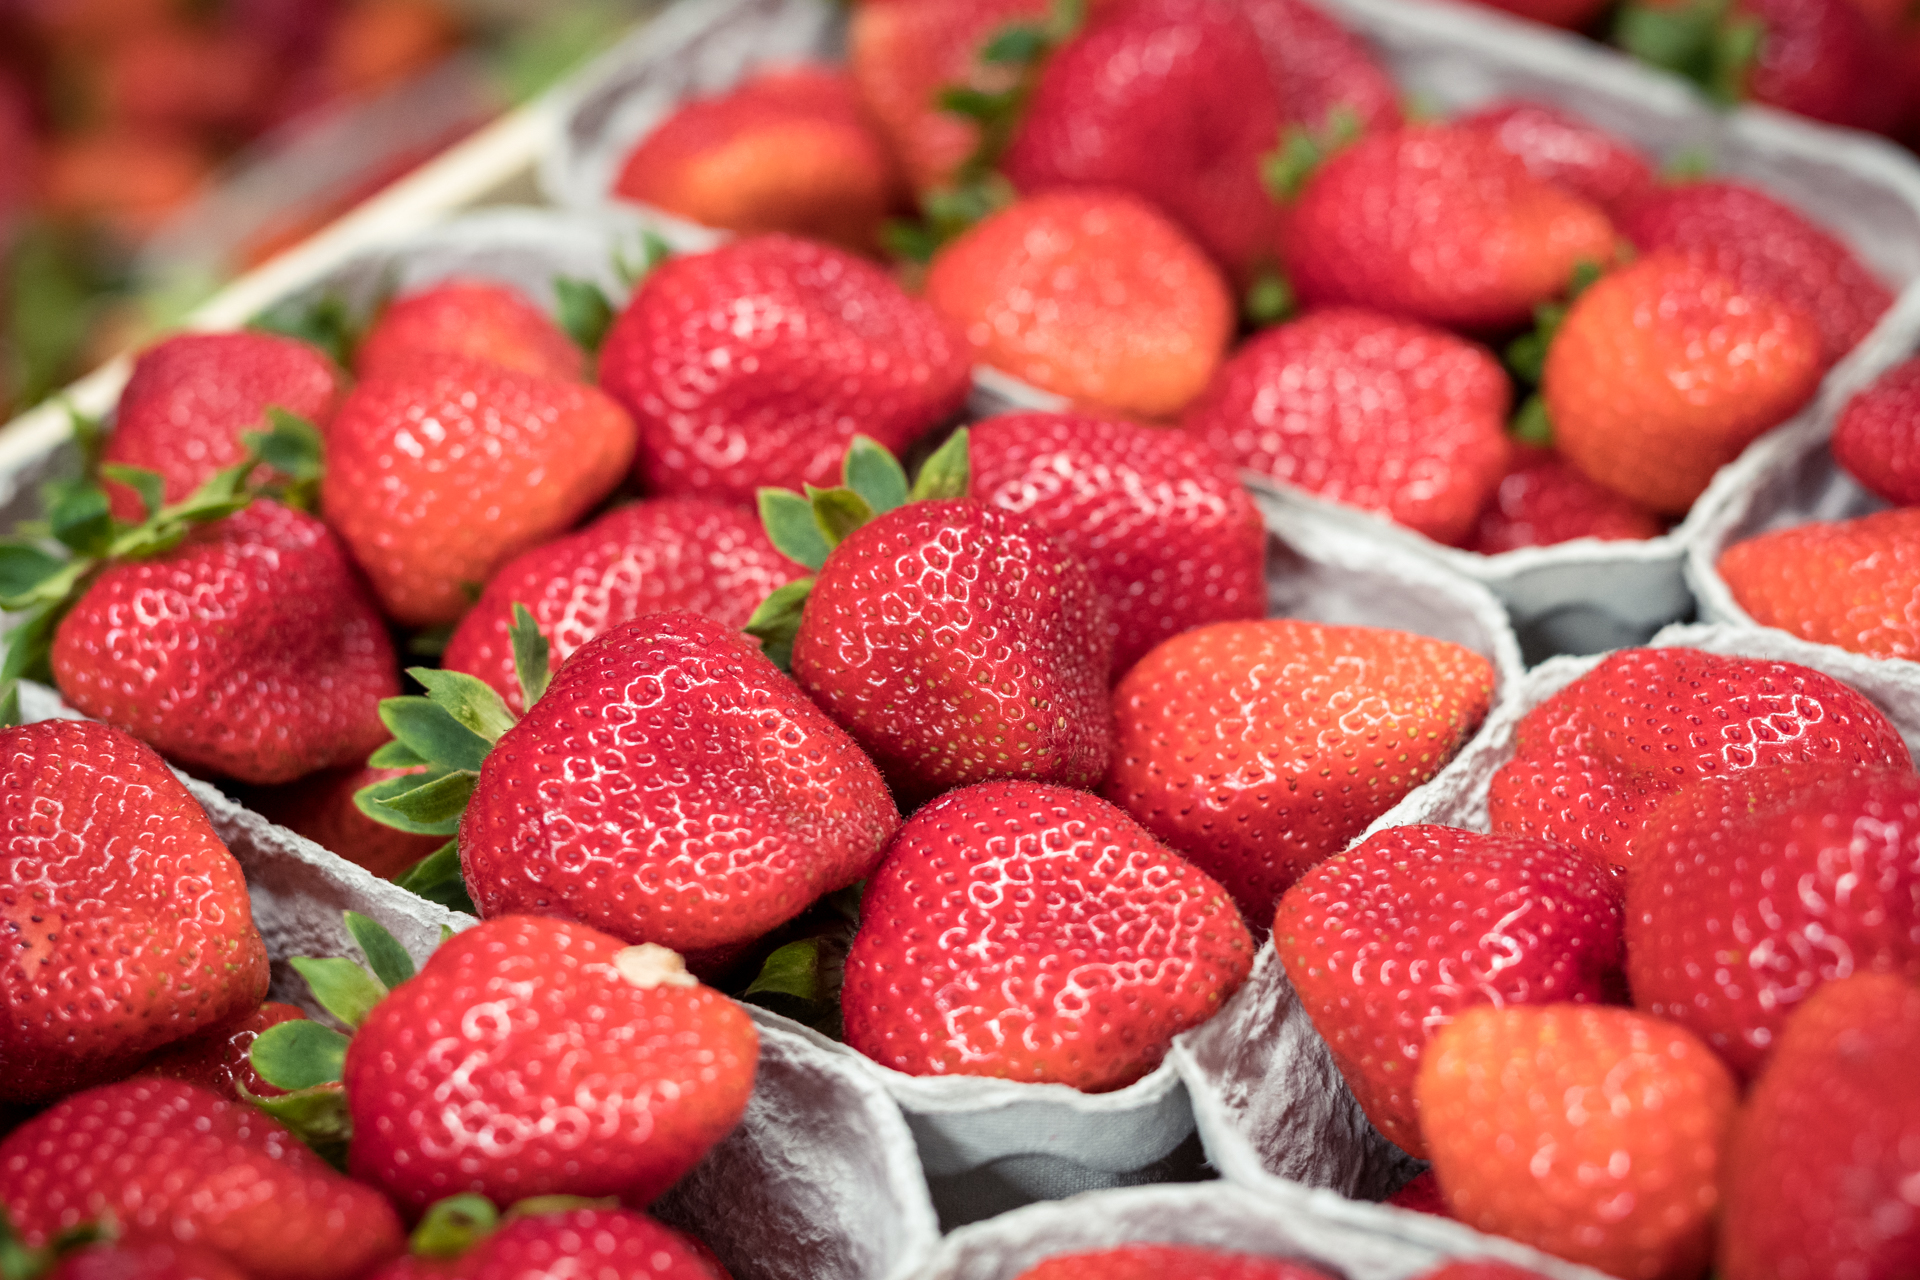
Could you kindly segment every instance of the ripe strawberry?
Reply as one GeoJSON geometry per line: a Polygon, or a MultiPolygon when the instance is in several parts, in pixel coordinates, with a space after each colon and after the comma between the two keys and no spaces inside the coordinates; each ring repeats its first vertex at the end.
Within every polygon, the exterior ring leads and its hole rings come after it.
{"type": "Polygon", "coordinates": [[[0,1197],[26,1244],[37,1247],[62,1232],[110,1217],[133,1238],[163,1237],[207,1248],[254,1280],[352,1280],[405,1247],[400,1220],[381,1194],[334,1172],[278,1122],[254,1109],[181,1081],[142,1077],[81,1092],[57,1103],[0,1141],[0,1197]]]}
{"type": "Polygon", "coordinates": [[[241,1088],[254,1097],[278,1096],[286,1092],[262,1079],[252,1066],[249,1050],[262,1031],[277,1024],[305,1019],[307,1015],[295,1006],[270,1000],[238,1022],[174,1043],[139,1067],[140,1074],[184,1081],[236,1101],[245,1101],[240,1092],[241,1088]]]}
{"type": "Polygon", "coordinates": [[[491,362],[523,374],[562,381],[577,381],[584,375],[584,355],[578,346],[545,314],[512,288],[484,280],[453,278],[400,297],[388,305],[364,335],[354,353],[354,371],[362,381],[402,376],[423,357],[453,355],[491,362]]]}
{"type": "Polygon", "coordinates": [[[510,633],[513,605],[524,604],[551,644],[554,666],[611,626],[649,613],[686,609],[735,627],[743,626],[766,595],[801,573],[800,567],[774,549],[757,517],[747,510],[700,497],[650,499],[617,509],[574,534],[533,549],[502,566],[454,632],[441,661],[446,669],[472,673],[491,685],[516,713],[526,710],[514,668],[510,633]]]}
{"type": "Polygon", "coordinates": [[[412,834],[383,825],[363,813],[354,802],[355,794],[368,786],[420,772],[418,768],[396,769],[362,766],[321,771],[283,786],[251,792],[246,797],[247,805],[275,822],[383,878],[395,878],[443,845],[444,837],[412,834]]]}
{"type": "Polygon", "coordinates": [[[1285,210],[1279,244],[1282,265],[1300,300],[1310,306],[1351,304],[1445,327],[1488,331],[1522,324],[1536,306],[1563,293],[1580,262],[1604,265],[1614,256],[1613,231],[1604,212],[1571,192],[1535,177],[1522,161],[1481,130],[1454,126],[1416,126],[1366,136],[1324,163],[1285,210]]]}
{"type": "Polygon", "coordinates": [[[1366,131],[1393,128],[1401,123],[1398,87],[1366,42],[1306,0],[1242,0],[1241,10],[1253,26],[1280,101],[1283,120],[1313,130],[1327,128],[1344,110],[1366,131]]]}
{"type": "Polygon", "coordinates": [[[1684,515],[1720,467],[1734,459],[1753,439],[1797,413],[1817,388],[1821,370],[1820,337],[1807,315],[1772,295],[1741,286],[1731,277],[1674,251],[1655,252],[1603,277],[1574,301],[1546,353],[1541,391],[1558,447],[1572,464],[1603,485],[1661,514],[1684,515]]]}
{"type": "Polygon", "coordinates": [[[641,439],[635,474],[650,491],[746,501],[762,486],[828,485],[855,431],[869,435],[891,450],[900,450],[962,407],[970,380],[966,344],[928,305],[907,295],[880,267],[830,247],[778,234],[737,241],[708,253],[670,258],[650,273],[608,335],[600,356],[600,384],[635,416],[641,439]]]}
{"type": "Polygon", "coordinates": [[[1920,659],[1920,508],[1905,508],[1838,522],[1820,522],[1766,533],[1737,544],[1723,553],[1716,567],[1738,604],[1761,625],[1779,627],[1806,639],[1881,658],[1920,659]]]}
{"type": "Polygon", "coordinates": [[[1165,1280],[1168,1276],[1187,1280],[1328,1280],[1327,1273],[1316,1267],[1299,1262],[1183,1245],[1137,1244],[1102,1250],[1054,1256],[1022,1272],[1015,1280],[1165,1280]]]}
{"type": "Polygon", "coordinates": [[[1384,1202],[1395,1207],[1442,1217],[1452,1217],[1430,1166],[1398,1189],[1384,1202]]]}
{"type": "Polygon", "coordinates": [[[629,152],[614,180],[613,196],[648,204],[698,223],[747,235],[780,231],[829,241],[856,252],[872,250],[882,221],[900,202],[901,183],[885,143],[865,114],[850,76],[825,66],[803,66],[758,74],[724,94],[685,102],[629,152]]]}
{"type": "Polygon", "coordinates": [[[935,309],[963,331],[976,359],[1073,401],[1151,420],[1176,414],[1207,385],[1233,333],[1235,308],[1225,282],[1197,245],[1152,208],[1124,192],[1054,191],[1021,200],[978,223],[936,253],[926,279],[926,297],[935,309]]]}
{"type": "Polygon", "coordinates": [[[725,1276],[698,1242],[640,1213],[614,1208],[582,1208],[514,1217],[454,1258],[409,1255],[393,1261],[374,1274],[369,1280],[524,1280],[532,1276],[589,1274],[596,1280],[724,1280],[725,1276]]]}
{"type": "Polygon", "coordinates": [[[1642,252],[1680,250],[1738,283],[1743,290],[1768,293],[1799,310],[1815,323],[1820,336],[1823,369],[1857,345],[1892,303],[1892,293],[1840,239],[1779,200],[1751,186],[1728,180],[1709,180],[1656,189],[1621,215],[1620,230],[1642,252]]]}
{"type": "Polygon", "coordinates": [[[1579,30],[1585,27],[1600,13],[1607,8],[1608,0],[1478,0],[1484,4],[1535,21],[1572,30],[1579,30]]]}
{"type": "Polygon", "coordinates": [[[260,784],[283,782],[322,768],[362,759],[385,738],[376,711],[378,701],[399,691],[389,635],[337,538],[316,518],[263,499],[216,523],[195,528],[178,546],[151,559],[109,566],[59,623],[50,651],[53,676],[63,696],[76,709],[133,733],[182,766],[260,784]]]}
{"type": "Polygon", "coordinates": [[[63,1254],[47,1275],[47,1280],[247,1280],[246,1275],[216,1253],[201,1246],[161,1240],[144,1240],[122,1243],[98,1244],[63,1254]]]}
{"type": "Polygon", "coordinates": [[[609,1196],[642,1208],[680,1177],[737,1124],[752,1089],[758,1036],[741,1008],[688,975],[676,955],[658,946],[631,947],[585,924],[509,915],[485,922],[443,943],[419,971],[374,1006],[348,1043],[343,1076],[353,1127],[348,1163],[352,1172],[415,1211],[450,1194],[473,1191],[501,1204],[539,1195],[609,1196]]]}
{"type": "Polygon", "coordinates": [[[1867,699],[1833,678],[1798,664],[1722,656],[1678,647],[1620,650],[1529,712],[1516,727],[1514,756],[1490,780],[1489,815],[1493,831],[1536,836],[1604,858],[1623,870],[1631,865],[1640,831],[1657,805],[1689,782],[1720,775],[1742,777],[1758,767],[1819,761],[1912,766],[1898,731],[1867,699]]]}
{"type": "Polygon", "coordinates": [[[1500,1261],[1488,1259],[1473,1259],[1446,1263],[1421,1275],[1415,1280],[1546,1280],[1540,1273],[1500,1261]]]}
{"type": "Polygon", "coordinates": [[[1221,887],[1109,803],[1082,791],[1025,781],[995,781],[951,791],[917,812],[897,833],[865,890],[861,926],[847,958],[842,998],[846,1042],[885,1066],[914,1075],[979,1075],[1105,1091],[1129,1085],[1160,1064],[1174,1036],[1211,1017],[1251,971],[1253,945],[1246,927],[1221,887]]]}
{"type": "Polygon", "coordinates": [[[1682,790],[1659,808],[1640,835],[1627,889],[1628,974],[1636,1005],[1694,1031],[1744,1079],[1760,1070],[1791,1012],[1820,984],[1858,972],[1890,972],[1920,980],[1920,779],[1907,764],[1862,768],[1824,763],[1784,766],[1707,780],[1682,790]]]}
{"type": "Polygon", "coordinates": [[[1414,1096],[1414,1075],[1431,1037],[1461,1009],[1487,1002],[1498,1006],[1605,1001],[1623,960],[1620,893],[1602,865],[1582,853],[1533,838],[1480,834],[1441,826],[1417,825],[1384,830],[1307,872],[1281,899],[1272,936],[1291,983],[1358,1101],[1381,1134],[1415,1157],[1426,1157],[1414,1096]]]}
{"type": "Polygon", "coordinates": [[[1898,506],[1920,506],[1920,359],[1911,359],[1891,369],[1849,401],[1836,424],[1831,441],[1832,455],[1860,484],[1875,495],[1898,506]]]}
{"type": "Polygon", "coordinates": [[[1141,660],[1113,689],[1117,748],[1103,793],[1228,888],[1250,922],[1269,923],[1279,898],[1306,870],[1337,851],[1398,800],[1439,771],[1479,725],[1489,706],[1494,673],[1485,658],[1458,645],[1392,630],[1272,619],[1205,626],[1168,640],[1141,660]]]}
{"type": "Polygon", "coordinates": [[[1511,386],[1495,358],[1475,344],[1432,328],[1351,307],[1319,311],[1259,334],[1231,357],[1183,418],[1182,426],[1240,467],[1252,469],[1329,500],[1377,511],[1440,542],[1453,543],[1466,534],[1506,468],[1509,450],[1505,426],[1511,386]]]}
{"type": "MultiPolygon", "coordinates": [[[[162,474],[166,502],[178,502],[219,471],[239,463],[245,453],[241,432],[265,429],[268,407],[277,407],[325,428],[343,392],[340,373],[324,355],[306,344],[267,333],[245,332],[176,334],[142,352],[120,397],[113,427],[101,454],[104,463],[146,468],[162,474]]],[[[130,522],[141,519],[141,503],[133,489],[118,483],[107,484],[115,518],[130,522]]]]}
{"type": "Polygon", "coordinates": [[[1492,555],[1523,547],[1551,545],[1581,537],[1605,540],[1653,539],[1665,531],[1663,521],[1626,498],[1594,482],[1551,450],[1522,445],[1514,447],[1512,464],[1461,545],[1469,550],[1492,555]]]}
{"type": "Polygon", "coordinates": [[[1854,0],[1741,0],[1733,9],[1734,18],[1758,21],[1763,33],[1744,81],[1744,93],[1752,100],[1833,124],[1885,133],[1897,125],[1906,103],[1901,65],[1885,34],[1854,0]]]}
{"type": "Polygon", "coordinates": [[[120,1076],[160,1047],[246,1017],[267,993],[268,959],[251,914],[243,873],[212,828],[199,804],[152,750],[117,729],[91,722],[55,720],[1,730],[0,807],[8,836],[0,864],[0,904],[9,923],[0,941],[0,1100],[41,1101],[120,1076]]]}
{"type": "Polygon", "coordinates": [[[1228,463],[1204,442],[1184,434],[1076,414],[1029,413],[993,417],[970,428],[970,493],[984,502],[1024,516],[1083,563],[1106,604],[1115,680],[1160,641],[1204,623],[1264,617],[1266,534],[1261,517],[1228,463]]]}
{"type": "Polygon", "coordinates": [[[1737,1087],[1722,1063],[1686,1030],[1630,1010],[1585,1004],[1467,1008],[1435,1036],[1422,1062],[1415,1090],[1422,1127],[1440,1185],[1460,1221],[1629,1280],[1694,1280],[1708,1263],[1726,1137],[1738,1103],[1737,1087]]]}
{"type": "Polygon", "coordinates": [[[1568,189],[1618,218],[1623,211],[1655,191],[1655,175],[1645,156],[1617,136],[1585,120],[1540,102],[1507,98],[1487,105],[1455,122],[1461,127],[1481,131],[1520,160],[1534,176],[1568,189]]]}
{"type": "Polygon", "coordinates": [[[469,604],[460,584],[482,582],[505,560],[569,527],[620,482],[636,448],[634,425],[618,405],[594,388],[542,378],[465,355],[422,356],[392,376],[368,379],[351,393],[332,424],[321,508],[368,575],[385,612],[406,626],[425,626],[454,620],[469,604]]]}
{"type": "Polygon", "coordinates": [[[1770,1063],[1753,1087],[1730,1144],[1719,1265],[1725,1280],[1770,1280],[1775,1277],[1856,1276],[1890,1280],[1920,1269],[1920,1215],[1915,1214],[1913,1189],[1920,1180],[1920,1092],[1912,1087],[1912,1066],[1920,1051],[1920,988],[1891,974],[1857,974],[1827,984],[1811,995],[1788,1020],[1770,1063]]]}

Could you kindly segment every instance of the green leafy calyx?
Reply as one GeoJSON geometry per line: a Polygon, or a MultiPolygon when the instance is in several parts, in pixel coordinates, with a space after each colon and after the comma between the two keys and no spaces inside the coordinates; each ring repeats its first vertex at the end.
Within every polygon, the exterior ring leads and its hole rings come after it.
{"type": "Polygon", "coordinates": [[[1751,70],[1759,57],[1767,33],[1763,22],[1736,11],[1730,0],[1694,0],[1679,5],[1635,3],[1622,8],[1614,29],[1614,42],[1644,62],[1675,73],[1695,83],[1712,100],[1728,107],[1745,99],[1751,70]]]}
{"type": "Polygon", "coordinates": [[[1359,138],[1363,128],[1362,120],[1350,107],[1340,104],[1330,109],[1323,125],[1316,129],[1296,124],[1283,128],[1278,147],[1262,159],[1261,176],[1269,192],[1277,201],[1288,202],[1298,197],[1308,181],[1331,156],[1359,138]]]}

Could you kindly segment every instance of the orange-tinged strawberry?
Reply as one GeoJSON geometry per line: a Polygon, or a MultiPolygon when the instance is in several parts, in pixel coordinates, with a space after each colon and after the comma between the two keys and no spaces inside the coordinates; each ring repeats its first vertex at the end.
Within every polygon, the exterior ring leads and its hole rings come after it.
{"type": "Polygon", "coordinates": [[[1734,545],[1721,555],[1717,569],[1740,606],[1761,625],[1778,627],[1806,639],[1881,658],[1920,659],[1920,508],[1903,508],[1840,522],[1820,522],[1766,533],[1734,545]]]}
{"type": "Polygon", "coordinates": [[[354,354],[354,371],[361,380],[395,376],[422,356],[438,354],[461,355],[492,362],[527,374],[564,381],[578,381],[584,372],[584,354],[552,320],[513,289],[485,280],[450,279],[402,296],[388,305],[362,338],[354,354]]]}

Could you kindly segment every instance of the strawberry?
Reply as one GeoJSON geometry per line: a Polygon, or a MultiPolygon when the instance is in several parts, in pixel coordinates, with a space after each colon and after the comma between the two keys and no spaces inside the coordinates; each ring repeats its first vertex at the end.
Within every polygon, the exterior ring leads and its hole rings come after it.
{"type": "Polygon", "coordinates": [[[1567,190],[1535,177],[1523,162],[1482,130],[1457,126],[1412,126],[1366,136],[1324,162],[1285,209],[1279,243],[1281,263],[1299,299],[1308,306],[1355,305],[1438,326],[1483,331],[1515,326],[1529,318],[1533,307],[1563,292],[1580,262],[1604,265],[1613,257],[1613,231],[1604,212],[1567,190]]]}
{"type": "Polygon", "coordinates": [[[1290,981],[1358,1101],[1380,1133],[1414,1156],[1425,1158],[1413,1090],[1415,1072],[1431,1037],[1462,1009],[1487,1002],[1498,1006],[1604,1001],[1617,984],[1622,955],[1622,915],[1618,888],[1600,865],[1582,853],[1534,838],[1480,834],[1441,826],[1417,825],[1383,830],[1308,871],[1281,899],[1272,936],[1290,981]]]}
{"type": "MultiPolygon", "coordinates": [[[[369,1280],[523,1280],[527,1277],[585,1273],[599,1280],[725,1280],[725,1275],[700,1243],[640,1213],[616,1208],[581,1207],[549,1212],[518,1214],[494,1230],[491,1220],[480,1239],[455,1256],[414,1254],[395,1260],[376,1272],[369,1280]]],[[[479,1207],[464,1196],[457,1203],[462,1214],[473,1214],[479,1207]]]]}
{"type": "Polygon", "coordinates": [[[453,1192],[474,1192],[501,1204],[536,1195],[618,1196],[641,1208],[678,1179],[738,1122],[752,1088],[758,1037],[742,1009],[688,975],[675,954],[657,946],[626,947],[615,937],[570,921],[508,916],[489,920],[443,943],[420,970],[372,1007],[347,1044],[343,1076],[352,1123],[349,1169],[415,1211],[453,1192]]]}
{"type": "Polygon", "coordinates": [[[1795,414],[1816,390],[1821,373],[1820,336],[1805,313],[1677,251],[1660,251],[1602,277],[1573,302],[1547,351],[1540,390],[1557,445],[1569,461],[1592,479],[1656,513],[1684,515],[1720,467],[1733,460],[1753,439],[1795,414]]]}
{"type": "Polygon", "coordinates": [[[1860,342],[1892,303],[1893,294],[1843,241],[1783,202],[1749,185],[1729,180],[1709,180],[1656,189],[1621,215],[1620,229],[1642,253],[1678,249],[1733,280],[1744,290],[1770,294],[1804,313],[1818,327],[1823,368],[1835,362],[1860,342]]]}
{"type": "MultiPolygon", "coordinates": [[[[341,374],[323,354],[306,344],[267,333],[245,331],[228,333],[176,334],[141,353],[118,402],[113,429],[100,453],[104,463],[153,469],[163,477],[165,502],[179,502],[219,471],[238,463],[245,452],[240,433],[264,428],[269,408],[276,408],[324,428],[343,393],[341,374]]],[[[138,521],[142,501],[132,488],[118,483],[107,485],[116,519],[138,521]]]]}
{"type": "Polygon", "coordinates": [[[1104,190],[1049,192],[1020,200],[981,221],[935,254],[925,282],[928,303],[964,333],[975,359],[1059,395],[1121,414],[1153,419],[1175,415],[1207,385],[1234,330],[1234,305],[1225,282],[1201,249],[1159,213],[1130,194],[1104,190]]]}
{"type": "Polygon", "coordinates": [[[1760,625],[1778,627],[1809,640],[1881,658],[1920,659],[1920,508],[1906,508],[1839,522],[1818,522],[1763,534],[1732,546],[1721,555],[1716,567],[1738,604],[1760,625]]]}
{"type": "Polygon", "coordinates": [[[1655,190],[1655,175],[1644,155],[1621,139],[1582,119],[1546,104],[1522,99],[1507,99],[1493,102],[1455,121],[1461,127],[1481,131],[1521,161],[1536,177],[1562,187],[1604,209],[1613,219],[1655,190]]]}
{"type": "Polygon", "coordinates": [[[825,240],[856,252],[873,249],[881,222],[899,203],[901,183],[885,143],[864,113],[851,77],[824,66],[801,66],[758,74],[725,93],[683,103],[629,152],[613,182],[613,196],[650,205],[698,223],[747,235],[778,231],[825,240]]]}
{"type": "Polygon", "coordinates": [[[1504,472],[1509,452],[1505,428],[1511,386],[1494,357],[1476,344],[1422,325],[1355,308],[1336,308],[1313,313],[1255,336],[1230,358],[1182,420],[1182,427],[1235,463],[1330,500],[1379,512],[1438,541],[1452,543],[1465,535],[1504,472]]]}
{"type": "Polygon", "coordinates": [[[1831,441],[1832,455],[1849,474],[1871,493],[1897,506],[1920,506],[1920,359],[1911,359],[1893,367],[1849,401],[1836,423],[1831,441]]]}
{"type": "Polygon", "coordinates": [[[1473,1259],[1446,1263],[1421,1275],[1415,1280],[1547,1280],[1540,1273],[1505,1262],[1489,1259],[1473,1259]]]}
{"type": "Polygon", "coordinates": [[[37,1246],[65,1231],[109,1217],[132,1238],[162,1237],[207,1248],[253,1280],[352,1280],[404,1247],[401,1224],[381,1194],[336,1173],[276,1120],[188,1083],[157,1078],[139,1078],[82,1092],[60,1101],[0,1141],[0,1195],[27,1245],[37,1246]]]}
{"type": "Polygon", "coordinates": [[[1114,806],[1083,791],[1011,779],[959,788],[924,807],[900,828],[868,884],[846,969],[842,998],[846,1042],[882,1065],[914,1075],[979,1075],[1105,1091],[1128,1085],[1160,1064],[1174,1036],[1208,1019],[1247,977],[1254,949],[1245,925],[1219,885],[1114,806]]]}
{"type": "Polygon", "coordinates": [[[1168,1277],[1179,1277],[1183,1280],[1329,1280],[1326,1271],[1300,1262],[1191,1246],[1162,1244],[1130,1244],[1111,1249],[1056,1255],[1020,1273],[1015,1280],[1164,1280],[1168,1277]]]}
{"type": "Polygon", "coordinates": [[[600,384],[632,413],[641,433],[636,476],[651,491],[747,502],[762,485],[827,484],[856,430],[898,451],[958,410],[966,397],[970,374],[965,343],[928,305],[907,295],[881,268],[840,250],[782,235],[767,235],[730,243],[708,253],[673,257],[651,271],[608,335],[600,356],[600,384]]]}
{"type": "Polygon", "coordinates": [[[262,1079],[252,1067],[250,1052],[252,1044],[267,1028],[307,1017],[295,1006],[270,1000],[238,1022],[174,1043],[140,1066],[140,1074],[182,1080],[236,1101],[248,1101],[249,1097],[273,1097],[286,1092],[262,1079]]]}
{"type": "Polygon", "coordinates": [[[123,1075],[161,1046],[246,1018],[266,994],[269,961],[253,920],[242,871],[213,830],[202,808],[153,751],[116,728],[89,722],[56,720],[0,730],[6,765],[0,784],[7,836],[0,895],[10,927],[0,933],[0,1018],[0,1100],[41,1101],[123,1075]]]}
{"type": "Polygon", "coordinates": [[[254,791],[245,796],[249,808],[382,878],[395,878],[443,845],[444,838],[399,831],[375,821],[357,807],[353,797],[365,788],[419,772],[418,768],[394,769],[347,767],[321,771],[280,787],[254,791]]]}
{"type": "Polygon", "coordinates": [[[1618,869],[1629,868],[1642,830],[1656,806],[1689,782],[1720,775],[1740,777],[1757,768],[1818,761],[1912,766],[1898,731],[1871,702],[1834,678],[1798,664],[1722,656],[1675,647],[1619,650],[1526,714],[1514,731],[1514,755],[1490,780],[1489,818],[1495,832],[1538,836],[1606,859],[1618,869]]]}
{"type": "Polygon", "coordinates": [[[200,1246],[160,1240],[143,1240],[132,1242],[96,1245],[62,1254],[57,1264],[47,1274],[47,1280],[247,1280],[246,1276],[218,1254],[200,1246]]]}
{"type": "Polygon", "coordinates": [[[1158,642],[1204,623],[1264,617],[1266,534],[1260,515],[1225,459],[1193,436],[1078,414],[1029,413],[990,418],[970,428],[970,493],[991,505],[1022,515],[1082,562],[1106,604],[1114,650],[1112,676],[1116,679],[1158,642]]]}
{"type": "Polygon", "coordinates": [[[1364,130],[1389,129],[1401,124],[1398,89],[1383,65],[1365,42],[1307,0],[1242,0],[1241,10],[1252,25],[1280,100],[1283,120],[1313,130],[1326,128],[1345,112],[1364,130]]]}
{"type": "Polygon", "coordinates": [[[1657,810],[1639,836],[1627,889],[1628,976],[1636,1005],[1694,1031],[1745,1079],[1760,1069],[1792,1011],[1823,983],[1857,972],[1889,972],[1920,980],[1920,779],[1907,764],[1861,768],[1822,762],[1712,778],[1681,790],[1657,810]]]}
{"type": "Polygon", "coordinates": [[[1629,1280],[1694,1280],[1708,1264],[1725,1140],[1737,1106],[1737,1086],[1717,1057],[1686,1030],[1630,1010],[1571,1004],[1539,1006],[1479,1006],[1462,1011],[1429,1045],[1417,1077],[1416,1099],[1433,1167],[1452,1210],[1465,1223],[1629,1280]]]}
{"type": "Polygon", "coordinates": [[[584,375],[584,353],[551,319],[512,288],[484,280],[452,278],[400,297],[388,304],[361,339],[354,353],[354,372],[363,381],[401,376],[424,356],[453,355],[491,362],[526,375],[560,381],[577,381],[584,375]]]}
{"type": "Polygon", "coordinates": [[[510,632],[513,605],[525,604],[551,645],[555,666],[613,625],[650,613],[687,609],[736,627],[746,623],[761,600],[802,571],[774,548],[752,512],[705,498],[653,498],[614,510],[577,533],[533,549],[502,566],[457,627],[442,657],[443,667],[476,675],[493,687],[516,713],[526,710],[514,671],[510,632]]]}
{"type": "Polygon", "coordinates": [[[1434,775],[1470,737],[1489,708],[1494,673],[1486,658],[1455,644],[1391,630],[1272,619],[1212,624],[1174,637],[1150,652],[1113,689],[1116,747],[1104,794],[1226,886],[1250,922],[1270,923],[1278,899],[1306,870],[1335,852],[1412,789],[1434,775]]]}
{"type": "Polygon", "coordinates": [[[386,613],[406,626],[425,626],[454,621],[469,603],[460,584],[481,582],[512,556],[566,529],[609,492],[626,472],[635,451],[635,426],[619,406],[595,388],[552,380],[462,355],[422,356],[392,375],[365,380],[348,396],[329,431],[327,472],[321,492],[322,511],[364,568],[386,613]]]}
{"type": "Polygon", "coordinates": [[[1720,1274],[1728,1280],[1770,1280],[1775,1277],[1856,1276],[1888,1280],[1920,1269],[1920,1218],[1915,1215],[1913,1187],[1920,1181],[1920,1092],[1912,1087],[1912,1066],[1920,1051],[1920,987],[1889,974],[1858,974],[1828,983],[1815,992],[1787,1020],[1771,1061],[1751,1090],[1731,1142],[1721,1231],[1720,1274]]]}
{"type": "Polygon", "coordinates": [[[1666,527],[1658,517],[1593,481],[1550,449],[1519,445],[1513,451],[1513,462],[1461,545],[1469,550],[1492,555],[1523,547],[1551,545],[1577,538],[1608,540],[1638,540],[1660,536],[1666,527]]]}
{"type": "Polygon", "coordinates": [[[1608,0],[1478,0],[1478,2],[1534,21],[1578,31],[1587,26],[1594,18],[1608,7],[1608,0]]]}
{"type": "Polygon", "coordinates": [[[1402,1209],[1443,1217],[1452,1217],[1432,1171],[1430,1166],[1399,1188],[1385,1203],[1402,1209]]]}

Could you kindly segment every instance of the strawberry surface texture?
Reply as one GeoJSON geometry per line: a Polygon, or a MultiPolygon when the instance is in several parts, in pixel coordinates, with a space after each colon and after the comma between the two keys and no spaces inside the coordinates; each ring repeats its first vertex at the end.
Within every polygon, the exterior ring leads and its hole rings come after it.
{"type": "Polygon", "coordinates": [[[1020,1273],[1016,1280],[1156,1280],[1176,1276],[1189,1280],[1327,1280],[1327,1273],[1320,1268],[1300,1262],[1192,1246],[1157,1244],[1136,1244],[1105,1250],[1065,1255],[1048,1259],[1020,1273]]]}
{"type": "Polygon", "coordinates": [[[411,1255],[398,1259],[374,1273],[372,1280],[523,1280],[535,1276],[590,1276],[595,1280],[725,1280],[725,1273],[707,1260],[702,1248],[683,1234],[640,1213],[621,1209],[577,1208],[563,1211],[516,1217],[458,1256],[447,1260],[411,1255]]]}
{"type": "Polygon", "coordinates": [[[1901,508],[1845,521],[1815,523],[1769,532],[1736,544],[1722,554],[1717,567],[1734,599],[1758,624],[1781,628],[1805,639],[1880,658],[1920,659],[1920,508],[1901,508]]]}
{"type": "Polygon", "coordinates": [[[361,381],[400,374],[423,357],[445,354],[484,360],[526,374],[563,381],[579,380],[585,368],[583,353],[549,317],[512,289],[485,280],[451,279],[400,297],[387,306],[362,338],[354,353],[354,371],[361,381]]]}

